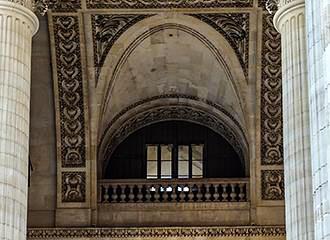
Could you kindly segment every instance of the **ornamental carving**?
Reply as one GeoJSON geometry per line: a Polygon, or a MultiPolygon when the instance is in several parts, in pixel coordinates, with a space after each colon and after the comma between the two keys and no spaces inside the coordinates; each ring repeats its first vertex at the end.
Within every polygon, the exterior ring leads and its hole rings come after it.
{"type": "Polygon", "coordinates": [[[263,35],[262,58],[262,71],[261,94],[261,161],[262,165],[279,165],[283,164],[283,143],[282,110],[282,84],[281,61],[281,43],[280,34],[274,29],[272,16],[268,14],[264,14],[263,19],[263,35]]]}
{"type": "Polygon", "coordinates": [[[165,0],[167,1],[161,0],[87,0],[87,8],[127,8],[136,9],[143,8],[141,9],[154,8],[208,8],[241,7],[239,8],[248,7],[253,7],[253,0],[206,0],[208,1],[202,0],[165,0]]]}
{"type": "Polygon", "coordinates": [[[83,172],[63,172],[62,175],[62,202],[85,202],[85,173],[83,172]]]}
{"type": "Polygon", "coordinates": [[[93,34],[94,59],[95,75],[96,84],[97,84],[100,72],[105,60],[108,53],[115,42],[127,29],[136,23],[144,19],[154,15],[148,14],[108,14],[104,15],[91,15],[92,22],[93,34]]]}
{"type": "Polygon", "coordinates": [[[234,50],[238,58],[243,70],[246,78],[248,74],[248,67],[249,45],[249,13],[208,13],[206,14],[186,14],[196,18],[208,24],[218,31],[219,33],[223,35],[230,44],[234,50]]]}
{"type": "Polygon", "coordinates": [[[79,0],[48,0],[48,8],[55,12],[75,12],[79,9],[81,9],[81,1],[79,0]]]}
{"type": "Polygon", "coordinates": [[[86,152],[85,135],[85,123],[84,110],[83,89],[82,68],[81,63],[80,42],[78,18],[74,16],[53,16],[56,57],[57,85],[55,89],[59,91],[54,93],[58,96],[56,100],[58,105],[56,113],[59,119],[60,127],[59,125],[60,131],[58,138],[60,143],[60,157],[62,167],[85,167],[85,156],[86,152]]]}
{"type": "Polygon", "coordinates": [[[262,199],[265,200],[284,200],[284,171],[282,170],[263,170],[261,171],[262,195],[262,199]]]}
{"type": "Polygon", "coordinates": [[[175,237],[188,237],[192,238],[197,237],[254,237],[258,236],[263,237],[272,237],[285,236],[285,226],[266,226],[262,227],[256,226],[249,226],[247,227],[165,227],[161,228],[159,227],[137,228],[72,228],[74,229],[66,228],[48,228],[43,229],[33,228],[28,229],[27,234],[28,239],[32,240],[35,239],[42,239],[49,238],[53,239],[72,238],[111,238],[115,239],[150,238],[155,239],[175,237]]]}
{"type": "Polygon", "coordinates": [[[149,110],[135,115],[127,121],[118,129],[110,137],[111,141],[108,145],[106,151],[106,155],[110,156],[118,145],[127,137],[132,133],[137,130],[149,124],[155,123],[160,121],[169,120],[184,120],[194,122],[208,127],[218,133],[226,139],[231,145],[237,153],[244,165],[244,156],[243,147],[241,143],[233,131],[215,116],[203,111],[195,109],[188,105],[184,104],[179,105],[169,106],[160,107],[149,110]]]}

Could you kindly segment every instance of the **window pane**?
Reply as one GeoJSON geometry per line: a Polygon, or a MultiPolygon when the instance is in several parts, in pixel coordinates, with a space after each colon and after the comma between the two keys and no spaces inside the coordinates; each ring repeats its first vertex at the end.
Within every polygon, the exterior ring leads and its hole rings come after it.
{"type": "Polygon", "coordinates": [[[181,178],[188,178],[189,176],[189,161],[178,161],[178,177],[181,178]]]}
{"type": "Polygon", "coordinates": [[[172,145],[161,145],[161,160],[172,160],[172,145]]]}
{"type": "Polygon", "coordinates": [[[147,148],[147,160],[157,160],[157,154],[158,146],[156,145],[148,145],[147,148]]]}
{"type": "Polygon", "coordinates": [[[189,160],[189,146],[181,145],[179,145],[178,148],[178,158],[179,162],[181,160],[189,160]]]}
{"type": "Polygon", "coordinates": [[[157,178],[157,161],[152,161],[148,160],[147,163],[147,178],[150,179],[157,178]]]}
{"type": "Polygon", "coordinates": [[[164,161],[164,159],[161,163],[161,178],[170,178],[172,177],[171,172],[172,174],[171,168],[172,162],[170,161],[164,161]]]}
{"type": "Polygon", "coordinates": [[[192,177],[194,178],[203,177],[203,168],[202,161],[192,161],[192,177]]]}
{"type": "Polygon", "coordinates": [[[192,145],[192,160],[202,160],[203,158],[203,146],[202,144],[200,145],[192,145]]]}

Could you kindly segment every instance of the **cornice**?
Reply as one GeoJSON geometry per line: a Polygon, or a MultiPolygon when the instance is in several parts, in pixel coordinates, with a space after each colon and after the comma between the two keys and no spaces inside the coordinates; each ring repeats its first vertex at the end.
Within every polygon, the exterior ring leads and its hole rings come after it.
{"type": "Polygon", "coordinates": [[[57,239],[68,238],[73,239],[77,238],[81,239],[88,238],[98,239],[99,238],[123,238],[127,239],[138,238],[145,238],[145,237],[157,239],[167,237],[268,237],[285,236],[285,226],[240,226],[238,227],[159,227],[137,228],[28,228],[27,235],[28,240],[41,239],[57,239]]]}

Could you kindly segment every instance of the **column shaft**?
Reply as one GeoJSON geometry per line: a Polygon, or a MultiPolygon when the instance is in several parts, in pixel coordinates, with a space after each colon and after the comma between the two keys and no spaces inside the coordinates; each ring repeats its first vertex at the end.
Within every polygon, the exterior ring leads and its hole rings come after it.
{"type": "Polygon", "coordinates": [[[29,127],[30,91],[31,59],[32,37],[38,27],[38,21],[35,15],[28,9],[16,3],[0,0],[0,240],[19,240],[26,239],[27,197],[28,150],[29,146],[29,127]]]}
{"type": "Polygon", "coordinates": [[[330,239],[330,173],[330,107],[330,44],[329,46],[330,38],[330,2],[327,0],[306,0],[306,16],[308,40],[308,76],[310,92],[310,111],[312,127],[311,130],[311,148],[313,175],[313,194],[315,223],[315,239],[330,239]]]}
{"type": "Polygon", "coordinates": [[[304,0],[296,0],[294,1],[285,1],[281,2],[280,7],[274,18],[275,25],[281,34],[282,40],[283,104],[284,140],[284,159],[285,181],[286,224],[287,232],[287,239],[294,240],[298,240],[313,239],[313,223],[311,161],[310,150],[310,134],[309,107],[306,56],[306,36],[305,31],[304,0]]]}

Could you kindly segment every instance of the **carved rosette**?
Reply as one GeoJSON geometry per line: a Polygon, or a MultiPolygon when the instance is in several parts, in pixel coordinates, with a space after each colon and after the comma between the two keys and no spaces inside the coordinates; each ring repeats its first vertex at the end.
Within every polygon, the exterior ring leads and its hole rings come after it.
{"type": "Polygon", "coordinates": [[[44,229],[32,228],[28,229],[27,236],[29,240],[40,239],[56,239],[71,238],[75,239],[87,238],[100,239],[98,238],[125,239],[130,239],[134,238],[138,239],[145,238],[153,239],[168,238],[191,238],[210,237],[208,236],[217,237],[274,237],[285,236],[285,226],[262,226],[264,227],[256,226],[244,226],[240,227],[165,227],[163,228],[159,227],[137,228],[76,228],[72,229],[68,228],[58,228],[44,229]]]}
{"type": "Polygon", "coordinates": [[[282,170],[262,170],[261,172],[262,178],[261,176],[262,190],[262,199],[265,200],[284,200],[284,171],[282,170]]]}
{"type": "Polygon", "coordinates": [[[86,194],[85,185],[86,181],[85,172],[63,172],[62,175],[62,202],[85,202],[86,194]]]}
{"type": "Polygon", "coordinates": [[[244,73],[246,78],[248,75],[248,67],[249,45],[249,13],[209,13],[205,14],[186,14],[196,18],[210,25],[222,35],[223,35],[230,44],[234,50],[237,56],[242,67],[244,73]]]}
{"type": "Polygon", "coordinates": [[[147,0],[149,1],[143,0],[87,0],[87,8],[113,8],[111,9],[120,8],[142,9],[155,8],[221,8],[228,7],[226,8],[235,7],[241,7],[239,8],[248,7],[253,7],[253,0],[207,0],[209,1],[201,0],[166,0],[168,1],[160,0],[147,0]]]}
{"type": "Polygon", "coordinates": [[[154,14],[98,14],[90,16],[92,20],[93,36],[94,57],[95,77],[96,84],[97,84],[100,72],[105,60],[108,53],[115,42],[127,29],[136,23],[148,17],[154,16],[154,14]]]}
{"type": "Polygon", "coordinates": [[[264,14],[263,19],[263,35],[262,58],[262,72],[261,95],[261,161],[262,165],[283,165],[283,149],[282,106],[282,84],[281,61],[281,47],[280,34],[275,29],[273,25],[272,16],[268,14],[264,14]]]}

